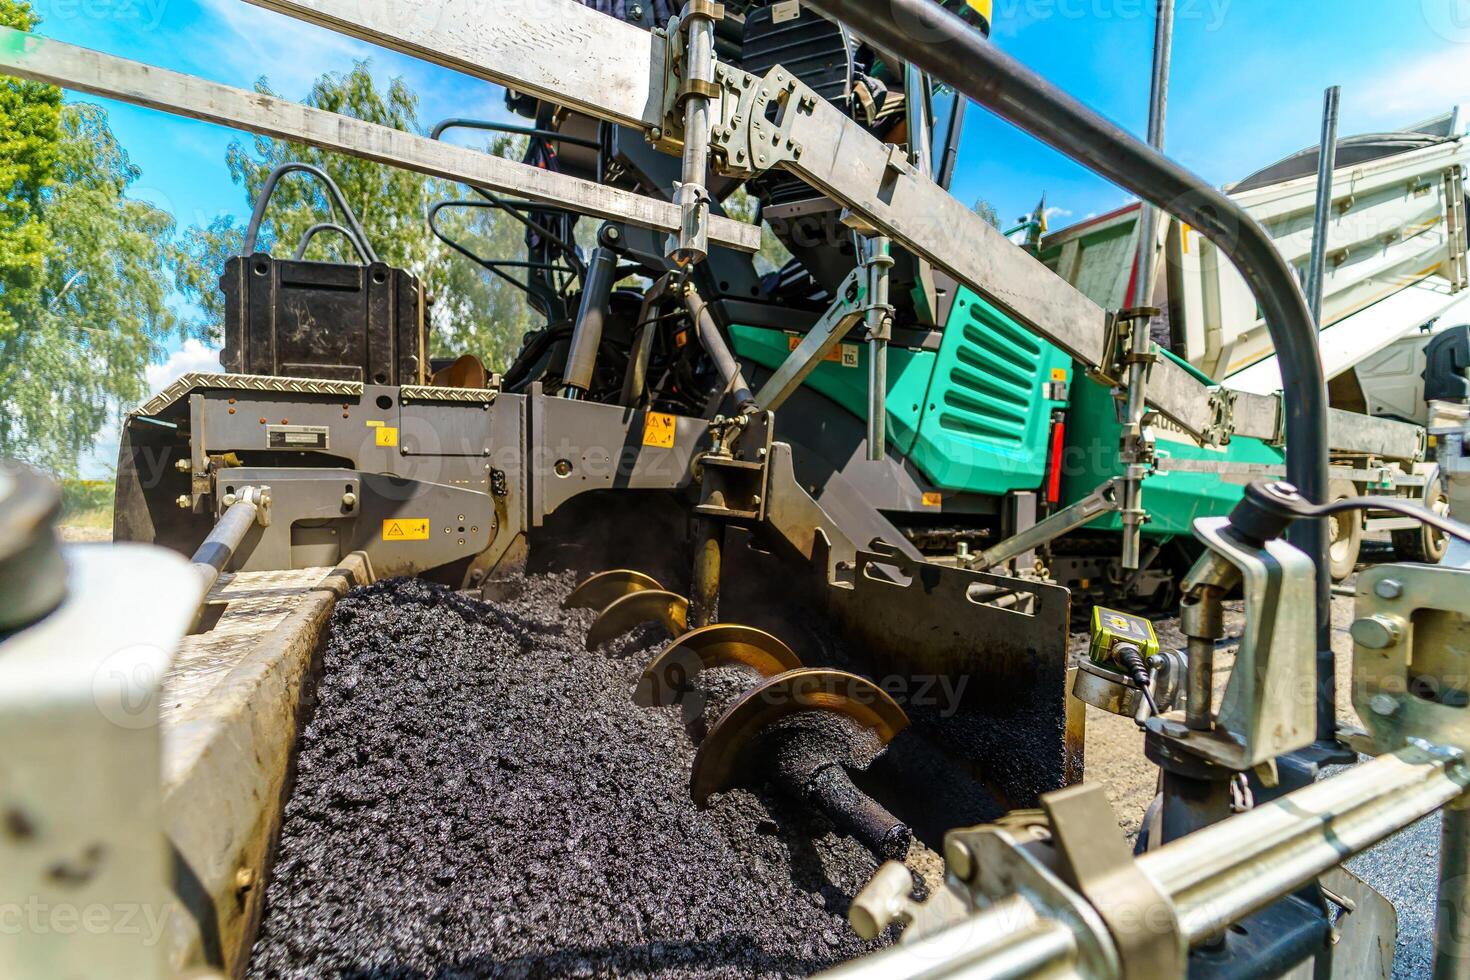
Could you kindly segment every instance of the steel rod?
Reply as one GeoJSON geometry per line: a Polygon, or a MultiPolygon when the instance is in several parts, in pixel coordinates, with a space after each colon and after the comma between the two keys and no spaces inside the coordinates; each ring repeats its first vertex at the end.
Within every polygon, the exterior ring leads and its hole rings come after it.
{"type": "Polygon", "coordinates": [[[874,236],[866,242],[868,275],[869,305],[866,317],[869,374],[868,378],[867,439],[867,460],[881,461],[886,457],[887,387],[888,346],[891,332],[891,311],[889,307],[890,270],[894,262],[890,252],[890,240],[885,236],[874,236]]]}
{"type": "Polygon", "coordinates": [[[691,588],[688,625],[692,630],[713,624],[718,620],[718,608],[725,529],[723,522],[708,518],[703,518],[697,521],[695,540],[695,553],[691,588]]]}
{"type": "Polygon", "coordinates": [[[255,488],[242,488],[234,503],[230,504],[191,558],[191,564],[199,574],[202,586],[201,599],[212,589],[222,571],[232,558],[246,534],[257,522],[259,509],[256,500],[255,488]]]}
{"type": "Polygon", "coordinates": [[[684,286],[683,298],[686,308],[695,324],[697,335],[713,363],[732,401],[737,412],[743,412],[755,406],[755,399],[739,365],[702,297],[695,289],[691,282],[684,286]]]}
{"type": "Polygon", "coordinates": [[[1030,903],[1018,895],[1001,900],[958,925],[912,942],[899,943],[821,974],[827,980],[895,980],[901,978],[932,980],[942,977],[984,977],[991,980],[1034,976],[1049,968],[1061,968],[1076,962],[1077,940],[1063,923],[1041,917],[1030,903]]]}
{"type": "Polygon", "coordinates": [[[1324,103],[1312,245],[1307,277],[1306,292],[1313,320],[1319,330],[1323,327],[1321,316],[1329,226],[1333,196],[1333,178],[1336,167],[1337,143],[1341,89],[1337,85],[1325,90],[1324,103]]]}
{"type": "MultiPolygon", "coordinates": [[[[1148,145],[1162,153],[1164,149],[1167,116],[1168,94],[1172,55],[1174,16],[1174,0],[1158,0],[1148,125],[1148,145]]],[[[1145,202],[1140,209],[1140,236],[1135,290],[1131,302],[1134,307],[1152,306],[1157,265],[1158,211],[1151,205],[1145,202]]]]}
{"type": "MultiPolygon", "coordinates": [[[[1309,263],[1306,291],[1314,329],[1319,332],[1322,327],[1322,308],[1329,221],[1331,215],[1333,176],[1336,166],[1337,137],[1341,89],[1333,85],[1325,94],[1312,246],[1309,263]]],[[[1319,747],[1328,748],[1336,743],[1336,681],[1335,660],[1330,641],[1330,632],[1319,618],[1316,657],[1317,699],[1316,714],[1316,737],[1319,747]]],[[[1330,576],[1326,575],[1327,564],[1319,561],[1319,593],[1325,592],[1330,603],[1330,576]]],[[[1319,502],[1327,501],[1324,495],[1319,502]]]]}
{"type": "Polygon", "coordinates": [[[1459,758],[1451,753],[1410,746],[1309,786],[1230,819],[1212,825],[1139,858],[1138,865],[1177,906],[1182,930],[1191,942],[1203,940],[1435,810],[1461,795],[1470,777],[1459,758]]]}

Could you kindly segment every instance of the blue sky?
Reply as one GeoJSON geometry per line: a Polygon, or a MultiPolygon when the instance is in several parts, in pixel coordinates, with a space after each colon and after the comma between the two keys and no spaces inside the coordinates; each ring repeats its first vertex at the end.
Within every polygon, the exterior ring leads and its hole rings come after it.
{"type": "MultiPolygon", "coordinates": [[[[1470,0],[1179,0],[1167,150],[1214,184],[1226,183],[1316,141],[1324,87],[1343,85],[1343,133],[1397,128],[1470,101],[1470,0]]],[[[420,96],[424,124],[452,115],[506,118],[498,88],[232,0],[34,0],[44,35],[245,88],[264,76],[278,93],[300,99],[318,74],[348,70],[356,59],[369,59],[380,80],[401,75],[420,96]]],[[[1153,0],[995,0],[994,41],[1074,95],[1136,133],[1145,129],[1153,28],[1153,0]]],[[[1127,204],[1129,196],[985,112],[971,109],[953,191],[968,203],[983,197],[1008,221],[1028,211],[1045,191],[1055,228],[1127,204]]],[[[143,174],[132,193],[170,211],[182,226],[207,223],[220,213],[246,214],[243,190],[231,183],[224,162],[226,147],[238,135],[215,126],[107,102],[115,131],[143,174]]],[[[150,381],[167,381],[183,370],[211,366],[212,353],[196,345],[172,351],[171,363],[150,370],[150,381]]],[[[112,454],[106,436],[91,470],[112,454]]]]}

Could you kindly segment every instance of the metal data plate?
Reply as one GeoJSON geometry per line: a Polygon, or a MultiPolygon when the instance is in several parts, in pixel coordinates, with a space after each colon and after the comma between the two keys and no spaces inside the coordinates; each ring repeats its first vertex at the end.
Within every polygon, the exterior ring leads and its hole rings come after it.
{"type": "Polygon", "coordinates": [[[329,447],[329,428],[325,426],[301,425],[267,425],[266,430],[266,448],[274,450],[291,451],[326,451],[329,447]]]}

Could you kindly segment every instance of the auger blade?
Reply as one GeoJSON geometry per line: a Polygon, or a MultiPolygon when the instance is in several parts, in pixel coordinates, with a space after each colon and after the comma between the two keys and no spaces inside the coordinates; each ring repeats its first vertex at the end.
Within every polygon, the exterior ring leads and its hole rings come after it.
{"type": "Polygon", "coordinates": [[[615,599],[604,608],[589,630],[586,639],[586,649],[590,651],[646,622],[660,622],[672,636],[677,636],[687,631],[688,601],[685,597],[659,589],[644,589],[627,594],[615,599]]]}
{"type": "Polygon", "coordinates": [[[752,627],[730,623],[720,623],[698,628],[679,636],[665,647],[643,672],[635,689],[634,701],[644,708],[677,704],[701,669],[741,664],[766,678],[803,667],[800,659],[783,641],[769,633],[752,627]]]}
{"type": "Polygon", "coordinates": [[[602,610],[619,598],[639,591],[662,590],[662,585],[649,575],[630,569],[614,569],[595,574],[579,584],[563,601],[562,608],[567,609],[581,608],[602,610]]]}
{"type": "Polygon", "coordinates": [[[865,678],[847,672],[817,668],[801,668],[770,677],[732,703],[710,729],[697,752],[691,777],[691,793],[697,805],[706,805],[711,796],[732,786],[739,775],[741,758],[747,746],[763,730],[780,719],[806,711],[830,711],[847,717],[873,732],[884,746],[910,723],[906,713],[886,692],[865,678]]]}

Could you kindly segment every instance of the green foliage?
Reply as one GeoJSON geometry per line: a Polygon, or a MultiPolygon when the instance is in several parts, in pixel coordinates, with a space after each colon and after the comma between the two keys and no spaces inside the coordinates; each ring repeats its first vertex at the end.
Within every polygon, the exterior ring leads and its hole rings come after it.
{"type": "MultiPolygon", "coordinates": [[[[761,248],[754,258],[757,271],[762,276],[780,269],[792,258],[791,254],[769,225],[762,221],[761,248]]],[[[734,219],[750,223],[755,221],[759,202],[742,187],[738,188],[721,203],[727,215],[734,219]]]]}
{"type": "MultiPolygon", "coordinates": [[[[43,193],[52,181],[58,143],[61,92],[52,86],[0,76],[0,338],[17,330],[15,317],[23,302],[16,298],[34,292],[43,272],[48,236],[40,212],[43,193]]],[[[0,26],[29,31],[37,21],[28,4],[14,0],[0,0],[0,26]]]]}
{"type": "MultiPolygon", "coordinates": [[[[145,366],[162,355],[164,341],[180,328],[166,301],[172,289],[168,258],[174,223],[168,215],[125,194],[140,175],[111,131],[104,110],[89,104],[62,105],[58,89],[0,79],[0,454],[20,458],[62,475],[70,475],[115,406],[141,399],[145,366]]],[[[13,0],[0,0],[0,23],[28,28],[35,23],[27,8],[13,0]]]]}
{"type": "MultiPolygon", "coordinates": [[[[381,260],[419,275],[435,302],[431,310],[431,352],[435,357],[475,353],[494,369],[503,369],[519,348],[523,333],[540,323],[519,291],[443,245],[428,232],[427,211],[436,200],[474,197],[456,185],[363,160],[264,137],[231,143],[226,162],[233,180],[244,188],[246,208],[252,208],[271,171],[285,162],[305,162],[324,170],[338,184],[381,260]]],[[[321,75],[304,101],[307,105],[405,131],[421,133],[417,98],[401,79],[393,79],[384,92],[375,84],[367,62],[358,62],[349,73],[321,75]]],[[[191,228],[180,238],[175,271],[179,289],[205,313],[196,329],[217,337],[224,321],[218,278],[225,260],[241,250],[244,229],[231,218],[218,219],[206,228],[191,228]]],[[[293,254],[303,233],[313,224],[330,219],[345,225],[320,182],[299,172],[282,178],[271,200],[255,248],[285,258],[293,254]]],[[[524,248],[522,227],[511,219],[483,209],[449,209],[440,215],[439,226],[482,256],[519,259],[524,248]]],[[[313,261],[360,262],[350,243],[339,234],[316,234],[304,257],[313,261]]],[[[519,156],[524,144],[501,137],[487,147],[488,152],[519,156]]],[[[264,78],[257,83],[257,91],[274,95],[264,78]]]]}
{"type": "Polygon", "coordinates": [[[61,482],[62,511],[62,523],[69,523],[81,516],[105,512],[109,514],[113,507],[115,483],[111,480],[88,480],[68,479],[61,482]]]}
{"type": "Polygon", "coordinates": [[[974,204],[972,210],[991,225],[996,228],[1000,228],[1000,219],[999,214],[995,207],[987,201],[983,199],[977,199],[974,204]]]}

